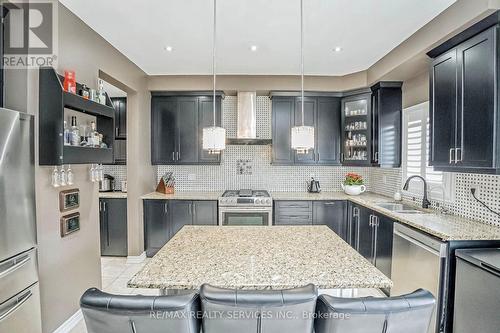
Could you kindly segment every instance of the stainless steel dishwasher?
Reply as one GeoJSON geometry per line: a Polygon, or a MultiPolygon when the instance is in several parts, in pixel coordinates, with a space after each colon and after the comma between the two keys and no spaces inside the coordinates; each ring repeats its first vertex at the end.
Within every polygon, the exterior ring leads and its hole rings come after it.
{"type": "Polygon", "coordinates": [[[394,284],[391,290],[391,296],[395,296],[412,292],[420,288],[428,290],[435,296],[437,306],[434,312],[429,329],[428,333],[435,333],[440,332],[439,327],[441,326],[435,318],[441,317],[442,311],[439,310],[442,306],[441,298],[443,281],[446,262],[447,243],[441,241],[428,235],[397,223],[394,224],[393,247],[393,256],[391,274],[391,278],[394,284]]]}

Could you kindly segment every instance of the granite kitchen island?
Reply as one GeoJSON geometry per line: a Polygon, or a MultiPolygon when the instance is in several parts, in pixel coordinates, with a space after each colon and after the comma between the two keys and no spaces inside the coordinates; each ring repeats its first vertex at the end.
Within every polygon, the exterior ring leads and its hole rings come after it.
{"type": "Polygon", "coordinates": [[[150,288],[159,289],[163,292],[174,290],[196,290],[205,283],[220,287],[242,289],[277,289],[292,288],[312,283],[321,289],[334,289],[347,290],[366,288],[390,288],[393,282],[326,226],[285,226],[255,227],[249,226],[241,227],[223,226],[185,226],[128,282],[128,286],[134,288],[150,288]]]}

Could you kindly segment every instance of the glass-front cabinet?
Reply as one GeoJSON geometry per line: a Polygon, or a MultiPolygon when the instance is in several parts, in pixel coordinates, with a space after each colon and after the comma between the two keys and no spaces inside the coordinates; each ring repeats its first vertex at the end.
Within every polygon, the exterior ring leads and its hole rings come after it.
{"type": "Polygon", "coordinates": [[[371,94],[367,93],[344,98],[342,101],[342,165],[363,166],[371,165],[371,94]]]}

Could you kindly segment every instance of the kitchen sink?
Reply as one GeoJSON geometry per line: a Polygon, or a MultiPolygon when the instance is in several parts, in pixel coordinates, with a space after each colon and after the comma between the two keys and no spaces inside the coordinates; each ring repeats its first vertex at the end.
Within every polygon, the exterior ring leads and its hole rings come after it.
{"type": "Polygon", "coordinates": [[[404,204],[398,203],[379,203],[375,205],[393,212],[405,214],[424,214],[425,212],[416,209],[412,206],[404,204]]]}

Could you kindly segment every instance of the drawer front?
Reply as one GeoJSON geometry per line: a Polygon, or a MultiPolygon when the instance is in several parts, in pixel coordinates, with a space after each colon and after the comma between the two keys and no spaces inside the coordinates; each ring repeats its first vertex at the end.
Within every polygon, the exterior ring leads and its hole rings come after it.
{"type": "Polygon", "coordinates": [[[40,300],[38,283],[37,283],[26,289],[4,302],[0,304],[0,332],[33,333],[41,333],[41,319],[40,300]]]}
{"type": "Polygon", "coordinates": [[[279,209],[303,209],[307,210],[308,209],[312,209],[312,202],[310,201],[276,201],[276,208],[279,209]]]}
{"type": "Polygon", "coordinates": [[[27,286],[31,285],[38,281],[36,258],[36,249],[32,249],[0,263],[0,284],[2,287],[0,290],[0,303],[4,302],[4,301],[23,290],[27,286]]]}
{"type": "Polygon", "coordinates": [[[276,217],[275,225],[312,225],[312,214],[296,214],[292,215],[280,215],[276,217]]]}

